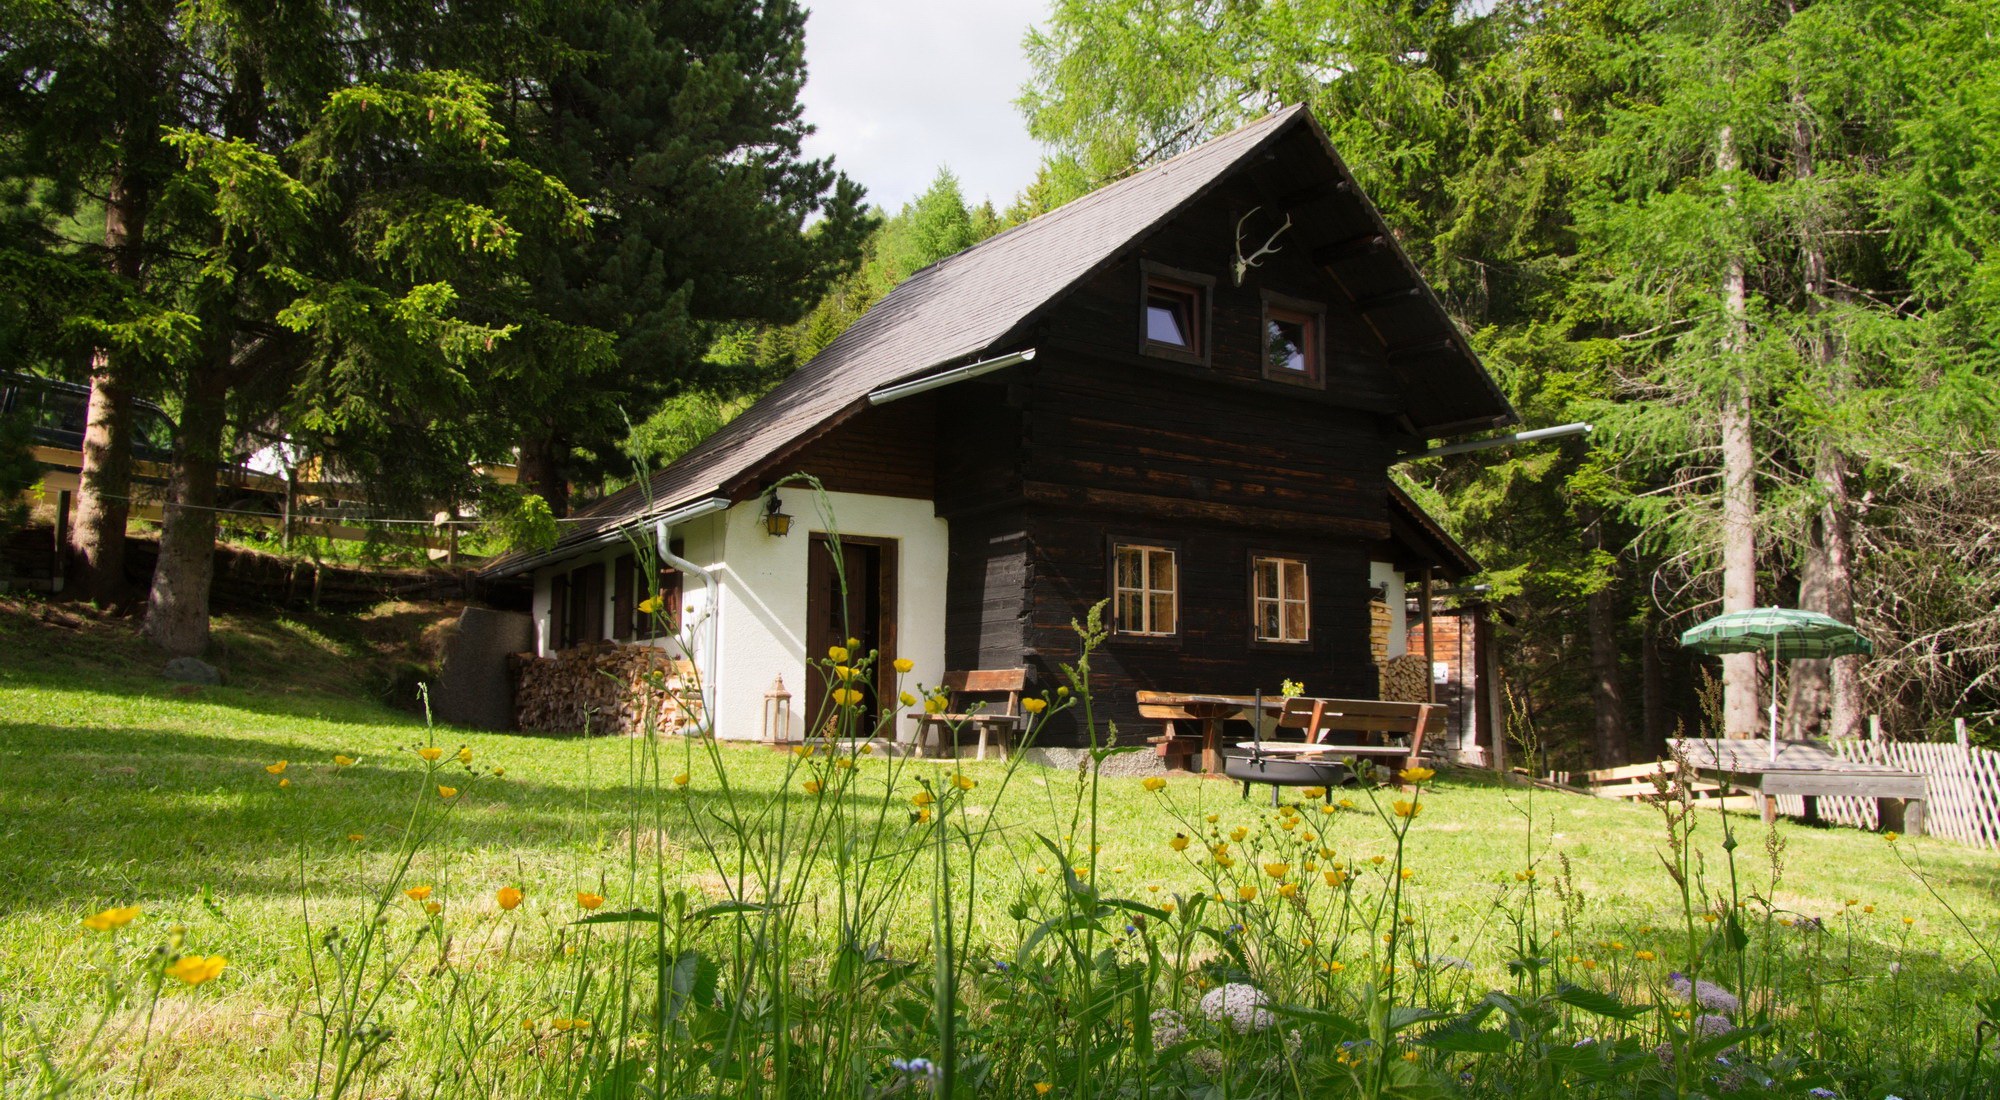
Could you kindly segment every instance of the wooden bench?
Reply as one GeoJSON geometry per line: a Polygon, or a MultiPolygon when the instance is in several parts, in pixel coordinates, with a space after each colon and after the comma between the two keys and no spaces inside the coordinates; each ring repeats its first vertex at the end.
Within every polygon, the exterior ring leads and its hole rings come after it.
{"type": "Polygon", "coordinates": [[[1248,755],[1232,755],[1226,760],[1225,773],[1243,782],[1245,798],[1252,782],[1293,786],[1335,786],[1343,777],[1342,758],[1377,761],[1392,767],[1411,767],[1421,759],[1425,736],[1444,732],[1445,708],[1442,704],[1296,697],[1285,698],[1277,720],[1278,729],[1299,729],[1304,736],[1301,742],[1259,741],[1239,743],[1238,748],[1248,750],[1248,755]],[[1388,737],[1407,737],[1406,744],[1390,744],[1388,737]]]}
{"type": "Polygon", "coordinates": [[[977,760],[984,760],[990,736],[998,742],[999,751],[1004,755],[1009,751],[1012,735],[1025,724],[1019,706],[1021,694],[1026,690],[1027,673],[1026,669],[952,671],[945,674],[942,685],[948,693],[945,712],[936,714],[917,714],[909,716],[916,724],[913,750],[915,755],[923,757],[927,739],[934,736],[941,751],[956,728],[971,724],[978,729],[977,760]],[[973,696],[1003,696],[1005,706],[972,708],[973,696]]]}

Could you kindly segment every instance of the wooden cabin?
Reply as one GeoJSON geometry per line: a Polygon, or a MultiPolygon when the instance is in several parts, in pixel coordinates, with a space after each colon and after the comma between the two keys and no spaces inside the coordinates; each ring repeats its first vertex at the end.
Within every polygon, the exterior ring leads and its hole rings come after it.
{"type": "MultiPolygon", "coordinates": [[[[498,560],[487,574],[533,576],[537,645],[545,652],[605,638],[643,643],[633,607],[648,588],[632,539],[667,548],[690,655],[708,678],[715,733],[725,737],[765,737],[764,696],[778,677],[795,696],[794,738],[824,697],[807,661],[849,635],[882,652],[884,698],[896,656],[915,662],[907,683],[938,684],[948,670],[1027,668],[1033,686],[1053,688],[1079,649],[1071,624],[1105,599],[1111,638],[1095,657],[1097,716],[1139,733],[1135,689],[1245,694],[1297,679],[1313,694],[1374,697],[1384,604],[1398,634],[1407,581],[1422,573],[1459,578],[1478,567],[1388,479],[1391,464],[1434,439],[1507,425],[1515,414],[1308,113],[1293,106],[918,271],[816,357],[714,436],[654,477],[587,510],[552,550],[498,560]],[[799,472],[819,479],[824,495],[784,480],[799,472]]],[[[1065,721],[1049,737],[1074,741],[1082,731],[1065,721]]]]}

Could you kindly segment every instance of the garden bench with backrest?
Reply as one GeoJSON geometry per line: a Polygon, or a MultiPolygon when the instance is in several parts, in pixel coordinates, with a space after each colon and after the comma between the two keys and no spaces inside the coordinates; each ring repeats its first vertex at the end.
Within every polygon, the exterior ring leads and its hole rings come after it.
{"type": "Polygon", "coordinates": [[[978,737],[975,759],[984,761],[990,737],[1003,756],[1008,752],[1013,735],[1025,725],[1019,701],[1026,688],[1027,673],[1025,669],[949,671],[945,674],[942,684],[947,694],[944,712],[910,715],[917,726],[912,751],[920,757],[925,754],[927,739],[941,750],[946,747],[954,729],[969,725],[977,727],[978,737]]]}

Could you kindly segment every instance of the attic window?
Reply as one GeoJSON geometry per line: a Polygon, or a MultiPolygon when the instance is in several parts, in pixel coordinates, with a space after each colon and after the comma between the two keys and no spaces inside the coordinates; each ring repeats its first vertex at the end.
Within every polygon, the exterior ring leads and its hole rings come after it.
{"type": "Polygon", "coordinates": [[[1142,274],[1139,319],[1140,336],[1139,349],[1145,355],[1196,365],[1207,365],[1209,352],[1209,294],[1214,281],[1212,277],[1171,268],[1148,261],[1141,261],[1142,274]]]}
{"type": "Polygon", "coordinates": [[[1318,387],[1324,384],[1321,360],[1321,306],[1270,293],[1265,293],[1263,376],[1268,379],[1318,387]]]}
{"type": "Polygon", "coordinates": [[[1148,282],[1146,305],[1146,341],[1151,344],[1180,349],[1199,355],[1200,290],[1157,278],[1148,282]]]}

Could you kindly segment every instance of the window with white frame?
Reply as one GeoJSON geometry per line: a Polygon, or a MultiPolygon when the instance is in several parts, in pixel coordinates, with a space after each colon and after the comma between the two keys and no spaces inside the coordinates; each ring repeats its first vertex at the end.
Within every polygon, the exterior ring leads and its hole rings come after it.
{"type": "Polygon", "coordinates": [[[1252,614],[1254,637],[1258,642],[1304,643],[1310,640],[1308,564],[1302,560],[1271,556],[1255,556],[1252,560],[1253,607],[1252,614]]]}
{"type": "Polygon", "coordinates": [[[1114,545],[1114,609],[1117,633],[1147,636],[1171,636],[1178,632],[1178,575],[1175,551],[1168,547],[1132,544],[1114,545]]]}

